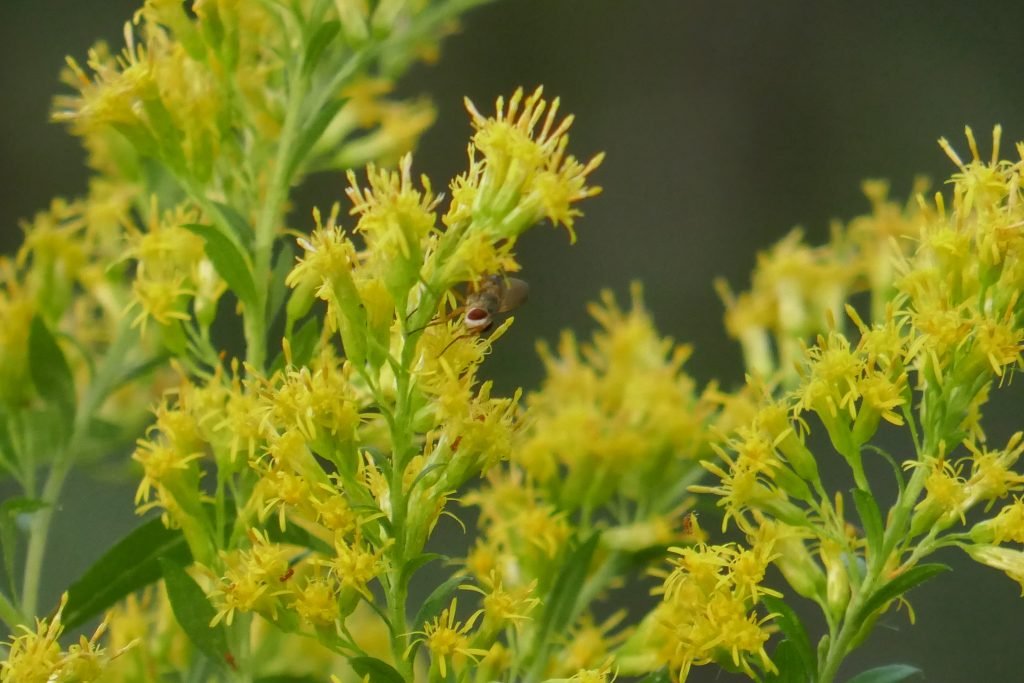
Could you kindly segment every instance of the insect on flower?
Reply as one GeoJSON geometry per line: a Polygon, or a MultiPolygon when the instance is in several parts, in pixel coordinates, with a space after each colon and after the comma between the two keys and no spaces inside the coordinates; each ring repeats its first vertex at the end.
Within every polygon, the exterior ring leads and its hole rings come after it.
{"type": "Polygon", "coordinates": [[[496,316],[516,309],[526,300],[530,287],[525,281],[500,274],[483,277],[478,284],[472,285],[466,296],[465,304],[460,309],[463,313],[463,322],[466,332],[454,338],[442,349],[441,354],[448,350],[457,340],[486,333],[494,324],[496,316]]]}
{"type": "Polygon", "coordinates": [[[529,286],[525,281],[499,274],[487,276],[468,294],[464,308],[464,324],[468,331],[474,333],[484,333],[492,327],[496,315],[514,310],[524,303],[529,293],[529,286]]]}

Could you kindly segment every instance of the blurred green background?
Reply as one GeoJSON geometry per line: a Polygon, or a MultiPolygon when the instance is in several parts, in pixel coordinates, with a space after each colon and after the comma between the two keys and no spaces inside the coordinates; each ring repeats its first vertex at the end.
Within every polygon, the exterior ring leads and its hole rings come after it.
{"type": "MultiPolygon", "coordinates": [[[[439,121],[423,140],[414,165],[439,187],[464,167],[468,125],[460,99],[467,94],[484,110],[497,95],[541,83],[577,116],[570,149],[583,158],[605,149],[609,157],[595,177],[606,192],[585,206],[577,245],[570,248],[565,233],[541,227],[522,242],[520,254],[532,296],[487,367],[502,388],[537,386],[541,371],[532,346],[537,338],[555,339],[561,328],[591,329],[584,305],[607,286],[624,296],[631,279],[644,281],[647,302],[663,332],[697,346],[689,369],[702,383],[716,377],[729,386],[743,379],[738,350],[725,336],[712,278],[724,275],[736,289],[745,287],[756,253],[800,223],[815,242],[825,238],[830,218],[850,218],[868,208],[858,186],[864,177],[890,177],[896,196],[904,195],[918,172],[941,181],[953,168],[934,142],[944,134],[964,151],[963,124],[972,124],[987,155],[989,131],[996,121],[1004,125],[1005,156],[1023,135],[1024,93],[1020,73],[1024,2],[768,2],[653,0],[504,0],[470,14],[461,33],[446,41],[439,64],[417,68],[402,84],[408,94],[431,93],[439,110],[439,121]]],[[[79,56],[100,36],[119,46],[122,23],[137,6],[132,0],[0,0],[0,246],[9,253],[20,239],[18,220],[45,206],[54,194],[77,194],[85,188],[83,157],[75,141],[46,119],[64,54],[79,56]]],[[[850,661],[845,676],[872,665],[904,660],[924,668],[929,682],[1024,681],[1024,605],[1017,586],[1002,575],[950,554],[956,571],[912,593],[918,625],[909,627],[905,612],[885,616],[873,637],[850,661]]],[[[47,587],[52,597],[133,523],[130,489],[79,477],[54,530],[47,587]]],[[[295,228],[308,229],[308,205],[342,199],[343,178],[322,178],[301,191],[295,228]]],[[[1000,414],[1020,424],[1019,396],[1009,397],[1000,414]]],[[[731,677],[699,671],[690,680],[725,680],[731,677]]]]}

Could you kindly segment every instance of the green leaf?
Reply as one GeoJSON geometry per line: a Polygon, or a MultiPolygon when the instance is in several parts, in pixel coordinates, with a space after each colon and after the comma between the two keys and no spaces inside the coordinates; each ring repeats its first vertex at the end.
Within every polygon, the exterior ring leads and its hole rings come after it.
{"type": "Polygon", "coordinates": [[[11,432],[11,415],[4,410],[0,408],[0,464],[14,476],[18,476],[18,452],[15,448],[11,432]]]}
{"type": "Polygon", "coordinates": [[[63,615],[63,622],[67,629],[73,629],[106,609],[125,596],[159,579],[162,573],[159,560],[165,558],[183,563],[191,561],[191,554],[180,530],[170,530],[165,528],[159,518],[154,518],[133,531],[107,551],[81,578],[69,587],[69,599],[63,615]]]}
{"type": "Polygon", "coordinates": [[[328,102],[314,115],[310,121],[303,126],[295,145],[292,156],[288,163],[286,177],[293,178],[297,169],[305,160],[310,151],[347,100],[338,98],[328,102]]]}
{"type": "Polygon", "coordinates": [[[893,664],[879,667],[865,671],[849,679],[848,683],[899,683],[919,674],[923,676],[923,672],[919,668],[905,664],[893,664]]]}
{"type": "Polygon", "coordinates": [[[776,615],[775,622],[786,637],[782,644],[788,642],[793,653],[797,656],[802,676],[800,680],[811,680],[817,677],[817,666],[816,657],[809,638],[804,626],[795,612],[781,599],[771,596],[763,596],[762,602],[770,612],[776,615]]]}
{"type": "Polygon", "coordinates": [[[443,609],[449,606],[451,597],[459,586],[469,581],[465,576],[454,576],[435,588],[425,600],[411,623],[412,630],[419,630],[423,628],[424,624],[438,616],[443,609]]]}
{"type": "Polygon", "coordinates": [[[868,492],[861,489],[855,488],[851,492],[856,509],[863,525],[869,549],[873,557],[877,557],[881,553],[883,544],[884,526],[881,514],[874,497],[868,492]]]}
{"type": "Polygon", "coordinates": [[[20,497],[16,497],[4,501],[0,507],[0,518],[14,520],[19,514],[30,513],[49,506],[45,501],[39,499],[20,497]]]}
{"type": "Polygon", "coordinates": [[[390,665],[376,658],[367,656],[361,656],[349,660],[348,664],[358,676],[363,677],[369,676],[369,680],[375,683],[406,683],[401,674],[390,665]]]}
{"type": "Polygon", "coordinates": [[[225,234],[233,235],[237,243],[247,250],[251,248],[254,235],[254,229],[249,220],[244,217],[232,206],[221,202],[211,201],[218,214],[222,227],[226,228],[225,234]]]}
{"type": "Polygon", "coordinates": [[[268,296],[266,318],[269,324],[275,320],[283,305],[288,289],[285,283],[286,278],[295,264],[295,249],[289,244],[285,242],[277,255],[273,266],[268,296]]]}
{"type": "Polygon", "coordinates": [[[865,444],[863,448],[877,454],[888,462],[893,471],[895,480],[897,481],[899,495],[902,496],[906,486],[906,482],[900,465],[892,455],[880,447],[870,444],[865,444]]]}
{"type": "Polygon", "coordinates": [[[779,642],[770,658],[779,671],[773,674],[769,673],[765,679],[765,683],[809,683],[812,679],[806,670],[798,646],[792,641],[787,638],[779,642]]]}
{"type": "Polygon", "coordinates": [[[212,226],[199,224],[184,224],[184,228],[203,238],[205,242],[205,252],[219,274],[242,303],[252,308],[257,300],[257,294],[252,272],[247,257],[240,246],[223,232],[212,226]]]}
{"type": "MultiPolygon", "coordinates": [[[[291,359],[294,366],[300,368],[306,366],[312,357],[320,338],[321,330],[318,318],[314,316],[309,318],[302,323],[297,332],[293,332],[287,336],[291,352],[291,359]]],[[[286,363],[283,348],[274,358],[270,365],[270,374],[283,369],[286,363]]]]}
{"type": "Polygon", "coordinates": [[[862,613],[866,616],[880,609],[890,601],[922,583],[934,577],[951,569],[948,565],[936,563],[918,565],[910,569],[891,580],[876,591],[867,602],[862,613]]]}
{"type": "Polygon", "coordinates": [[[402,568],[400,579],[400,584],[407,586],[415,572],[427,564],[436,560],[444,560],[449,559],[447,555],[432,553],[422,553],[406,562],[402,568]]]}
{"type": "Polygon", "coordinates": [[[306,366],[312,357],[320,337],[320,322],[315,316],[304,322],[296,333],[290,339],[293,363],[298,367],[306,366]]]}
{"type": "Polygon", "coordinates": [[[52,462],[61,451],[72,429],[71,425],[64,422],[64,417],[57,406],[47,404],[21,410],[17,417],[18,421],[17,429],[20,449],[23,453],[28,454],[38,463],[52,462]]]}
{"type": "Polygon", "coordinates": [[[589,567],[601,535],[595,532],[577,547],[568,554],[549,594],[551,598],[544,603],[542,612],[537,624],[532,651],[539,656],[554,635],[565,633],[578,613],[577,601],[584,584],[589,567]]]}
{"type": "Polygon", "coordinates": [[[644,678],[640,679],[639,683],[671,683],[671,677],[667,669],[662,669],[651,673],[644,678]]]}
{"type": "Polygon", "coordinates": [[[162,354],[149,359],[135,364],[124,369],[112,383],[110,389],[111,393],[117,389],[137,379],[144,377],[157,369],[166,365],[170,356],[162,354]]]}
{"type": "Polygon", "coordinates": [[[308,77],[316,67],[323,53],[328,46],[335,38],[339,32],[341,23],[337,20],[331,20],[321,25],[310,40],[305,53],[302,66],[302,71],[303,77],[308,77]]]}
{"type": "Polygon", "coordinates": [[[322,677],[315,677],[311,675],[300,676],[296,675],[274,675],[272,676],[255,678],[253,683],[323,683],[322,677]]]}
{"type": "Polygon", "coordinates": [[[210,621],[216,616],[216,611],[203,590],[193,578],[185,571],[184,567],[166,558],[161,557],[159,561],[172,610],[178,623],[194,645],[212,661],[223,666],[227,664],[229,652],[226,633],[221,623],[214,627],[209,627],[210,621]]]}
{"type": "Polygon", "coordinates": [[[73,423],[76,406],[76,400],[74,382],[68,363],[56,340],[42,319],[38,315],[32,319],[29,337],[29,361],[31,377],[37,391],[43,399],[57,407],[67,427],[73,423]]]}

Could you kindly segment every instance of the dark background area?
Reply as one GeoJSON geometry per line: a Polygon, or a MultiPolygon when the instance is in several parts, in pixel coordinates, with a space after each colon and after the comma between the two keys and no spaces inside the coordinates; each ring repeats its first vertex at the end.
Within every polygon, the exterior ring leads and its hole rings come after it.
{"type": "MultiPolygon", "coordinates": [[[[541,227],[522,240],[520,254],[532,296],[487,368],[502,388],[537,386],[541,371],[532,346],[538,337],[553,340],[564,326],[585,333],[592,327],[584,306],[606,286],[624,297],[631,279],[643,280],[648,305],[663,332],[697,345],[689,370],[703,383],[715,377],[730,385],[742,380],[739,351],[725,336],[712,278],[724,275],[736,289],[745,287],[756,253],[800,223],[815,241],[824,240],[830,218],[847,219],[868,209],[858,187],[862,178],[887,177],[901,197],[919,172],[941,182],[954,168],[934,142],[943,135],[964,151],[963,125],[973,126],[987,156],[991,125],[1004,124],[1004,156],[1011,156],[1013,142],[1024,137],[1021,29],[1024,24],[1024,3],[882,2],[833,3],[652,0],[504,0],[470,14],[461,33],[447,40],[439,64],[417,68],[403,83],[403,92],[432,94],[440,119],[424,139],[414,164],[440,187],[464,167],[468,125],[460,99],[467,94],[486,112],[495,96],[541,83],[577,116],[569,149],[582,158],[605,149],[609,157],[594,177],[606,192],[584,205],[578,244],[570,248],[565,233],[541,227]]],[[[120,46],[121,25],[138,4],[127,0],[0,0],[0,245],[9,253],[20,239],[19,220],[46,206],[53,195],[77,195],[86,185],[78,143],[46,119],[65,53],[81,58],[96,37],[120,46]]],[[[956,571],[912,593],[918,625],[909,627],[905,612],[887,615],[869,642],[850,659],[843,679],[868,666],[903,660],[921,667],[931,682],[1024,681],[1024,606],[1017,586],[1000,574],[950,554],[956,571]]],[[[47,588],[53,596],[133,523],[130,489],[78,478],[53,532],[47,588]]],[[[341,176],[319,179],[301,193],[302,200],[326,205],[343,196],[341,176]]],[[[726,676],[698,670],[690,680],[727,680],[726,676]]],[[[1019,421],[1013,403],[1000,412],[1019,421]]]]}

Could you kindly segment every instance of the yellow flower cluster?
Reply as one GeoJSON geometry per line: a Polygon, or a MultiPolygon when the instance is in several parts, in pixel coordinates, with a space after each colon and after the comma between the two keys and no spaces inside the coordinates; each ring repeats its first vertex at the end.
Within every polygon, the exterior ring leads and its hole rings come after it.
{"type": "Polygon", "coordinates": [[[81,636],[76,644],[63,649],[58,641],[64,630],[62,615],[68,597],[65,593],[55,615],[48,619],[37,619],[35,630],[23,626],[19,629],[23,631],[4,644],[8,651],[6,661],[0,662],[0,680],[4,683],[50,683],[54,681],[66,681],[78,683],[89,683],[100,680],[111,661],[136,645],[135,641],[122,645],[111,652],[98,644],[107,629],[107,621],[100,624],[91,637],[81,636]]]}
{"type": "Polygon", "coordinates": [[[690,490],[718,495],[727,515],[752,539],[777,538],[774,561],[796,593],[819,602],[825,612],[832,639],[821,663],[827,681],[844,656],[867,635],[856,630],[893,601],[873,599],[901,576],[925,576],[919,561],[943,546],[960,546],[978,561],[1002,570],[1019,582],[1024,575],[1021,551],[1000,546],[1023,539],[1018,500],[1003,507],[994,517],[965,530],[968,511],[980,505],[986,510],[1024,488],[1024,475],[1013,470],[1023,450],[1019,433],[1001,450],[987,446],[982,412],[993,388],[1020,366],[1024,327],[1019,293],[1024,271],[1024,211],[1020,188],[1024,149],[1019,145],[1020,161],[999,161],[1000,129],[995,128],[992,158],[984,162],[968,128],[971,161],[965,163],[944,140],[940,143],[957,166],[950,205],[940,193],[931,204],[921,196],[903,212],[886,200],[883,184],[866,185],[875,212],[835,231],[831,245],[811,250],[790,237],[760,262],[752,293],[728,299],[730,330],[743,341],[751,367],[764,381],[780,383],[777,389],[751,378],[746,396],[752,403],[719,450],[720,461],[704,463],[719,482],[690,490]],[[845,494],[826,491],[817,469],[828,456],[807,437],[818,423],[826,429],[832,449],[847,463],[856,486],[852,494],[862,529],[844,521],[845,494]],[[891,460],[900,493],[887,514],[874,497],[862,460],[876,455],[891,460]],[[893,458],[872,444],[883,421],[904,433],[915,454],[902,464],[910,474],[907,481],[893,458]],[[867,287],[872,293],[872,323],[846,303],[845,314],[854,323],[855,335],[842,332],[835,314],[852,292],[867,287]],[[793,358],[800,349],[794,375],[781,365],[793,358]],[[796,283],[787,271],[806,279],[796,283]],[[774,334],[776,363],[769,334],[774,334]]]}
{"type": "MultiPolygon", "coordinates": [[[[699,538],[700,531],[681,514],[691,502],[686,489],[701,474],[700,459],[710,454],[709,435],[719,402],[715,390],[698,397],[694,381],[682,370],[691,350],[659,335],[643,303],[639,286],[633,286],[631,307],[622,310],[609,291],[590,311],[601,327],[590,342],[581,344],[569,333],[563,334],[557,354],[544,345],[539,348],[547,372],[541,389],[527,395],[521,428],[514,436],[509,466],[491,470],[486,486],[463,497],[463,502],[478,507],[480,538],[465,560],[468,572],[482,584],[544,597],[556,591],[579,591],[578,610],[573,612],[565,642],[548,643],[542,634],[548,616],[541,605],[526,621],[511,623],[508,641],[522,644],[514,653],[515,665],[557,680],[607,680],[619,666],[616,651],[631,631],[622,628],[622,613],[596,625],[591,612],[592,603],[605,598],[622,563],[642,553],[699,538]],[[575,571],[578,584],[560,586],[561,574],[575,571]]],[[[491,617],[485,600],[485,625],[491,617]]]]}
{"type": "MultiPolygon", "coordinates": [[[[269,374],[235,363],[229,376],[217,367],[204,380],[183,379],[177,391],[168,394],[146,439],[140,440],[134,456],[146,472],[137,494],[140,511],[158,506],[168,524],[181,528],[205,574],[206,590],[217,613],[211,625],[230,625],[242,614],[256,613],[287,630],[321,634],[339,629],[361,600],[376,605],[375,583],[386,593],[386,617],[398,631],[391,661],[402,668],[422,643],[441,672],[464,666],[465,656],[499,662],[499,634],[523,619],[536,602],[530,582],[506,581],[497,573],[482,583],[483,618],[456,623],[453,607],[432,621],[403,629],[409,563],[420,556],[451,495],[474,477],[512,454],[519,398],[494,398],[490,382],[478,383],[476,369],[508,323],[486,337],[469,331],[448,309],[454,274],[486,275],[460,258],[467,240],[501,254],[500,263],[514,269],[514,232],[493,233],[499,212],[489,204],[460,208],[458,225],[440,226],[435,210],[439,202],[426,179],[413,183],[410,158],[405,156],[396,172],[369,167],[366,188],[350,173],[348,194],[357,220],[351,237],[340,225],[337,205],[326,219],[315,211],[316,230],[299,240],[303,253],[289,275],[285,348],[269,374]],[[211,502],[202,479],[214,475],[216,494],[211,502]],[[317,298],[327,303],[325,310],[312,307],[317,298]],[[294,535],[309,538],[304,551],[294,535]],[[229,491],[236,509],[226,508],[229,491]],[[421,632],[418,641],[403,634],[421,632]]],[[[563,169],[566,126],[543,128],[533,148],[531,124],[520,129],[521,154],[539,153],[531,176],[563,169]]],[[[664,349],[652,340],[649,363],[661,365],[667,392],[683,358],[664,360],[664,349]]],[[[330,648],[352,656],[360,651],[354,641],[343,634],[328,639],[330,648]]],[[[455,182],[463,189],[487,176],[491,157],[473,161],[480,173],[455,182]]],[[[568,527],[542,535],[549,554],[565,540],[568,527]]],[[[508,125],[502,117],[476,123],[482,132],[508,125]]],[[[527,100],[532,117],[547,106],[538,93],[527,100]]],[[[525,197],[500,209],[510,215],[531,199],[525,197]]],[[[540,533],[544,513],[523,522],[540,533]]],[[[593,193],[573,184],[571,202],[593,193]]],[[[162,244],[154,228],[140,242],[162,244]]],[[[584,176],[571,175],[564,182],[575,184],[584,176]]],[[[500,288],[502,275],[488,275],[500,288]]]]}
{"type": "Polygon", "coordinates": [[[711,401],[697,396],[694,382],[682,369],[692,350],[659,336],[643,304],[639,285],[633,285],[631,309],[622,311],[609,291],[589,310],[600,326],[591,344],[580,345],[570,332],[563,333],[556,356],[546,344],[539,347],[546,372],[542,389],[528,395],[522,435],[516,445],[513,460],[562,510],[595,509],[615,499],[640,508],[637,518],[668,511],[680,501],[686,485],[692,483],[700,458],[708,454],[706,425],[714,409],[711,401]],[[661,486],[665,481],[676,483],[676,488],[661,486]]]}
{"type": "MultiPolygon", "coordinates": [[[[190,15],[181,4],[164,0],[148,0],[124,30],[125,48],[114,56],[103,43],[90,50],[85,67],[70,57],[63,80],[78,93],[56,99],[54,119],[69,123],[73,132],[84,139],[92,167],[112,176],[142,179],[141,158],[157,158],[183,184],[211,188],[222,197],[256,190],[261,180],[237,169],[258,170],[271,156],[287,125],[285,99],[296,84],[278,55],[283,51],[295,51],[300,38],[294,25],[312,12],[306,1],[287,20],[282,16],[290,11],[273,3],[241,3],[229,0],[196,2],[190,15]]],[[[319,126],[323,133],[309,151],[303,167],[308,171],[344,168],[374,160],[390,161],[407,151],[434,118],[433,108],[423,101],[389,101],[390,81],[357,75],[344,84],[344,99],[329,108],[332,117],[319,126]]],[[[364,3],[338,3],[345,24],[340,31],[353,37],[352,48],[368,39],[368,23],[381,19],[370,16],[364,3]]],[[[340,72],[344,63],[318,64],[307,61],[300,67],[305,71],[340,72]]],[[[390,18],[408,23],[424,10],[412,6],[397,10],[403,16],[390,18]]],[[[405,60],[422,47],[412,43],[392,57],[405,60]]]]}
{"type": "MultiPolygon", "coordinates": [[[[741,670],[756,679],[755,669],[765,672],[777,671],[764,648],[772,632],[768,624],[772,615],[758,615],[757,608],[762,596],[776,594],[761,585],[768,566],[776,554],[770,540],[747,549],[731,545],[710,546],[702,544],[692,547],[668,549],[676,556],[672,560],[673,569],[665,578],[662,601],[646,619],[632,640],[639,645],[642,636],[643,649],[658,648],[657,659],[666,663],[679,680],[685,680],[691,667],[717,661],[741,670]]],[[[625,649],[628,653],[633,643],[627,643],[625,649]]]]}

